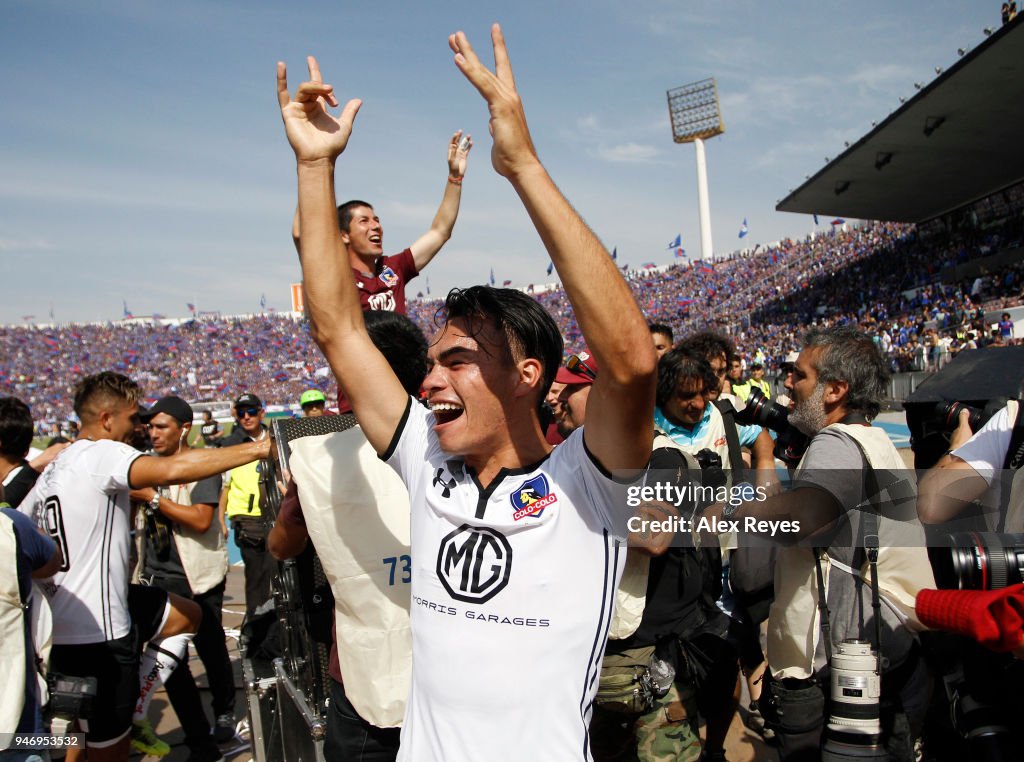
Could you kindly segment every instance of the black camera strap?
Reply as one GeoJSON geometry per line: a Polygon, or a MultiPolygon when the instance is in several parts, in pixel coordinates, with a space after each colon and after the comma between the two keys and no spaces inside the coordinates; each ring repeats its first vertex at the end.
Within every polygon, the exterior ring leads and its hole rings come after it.
{"type": "Polygon", "coordinates": [[[745,467],[743,461],[735,417],[737,411],[729,400],[716,400],[714,403],[723,418],[723,422],[731,469],[736,476],[743,473],[745,467]]]}

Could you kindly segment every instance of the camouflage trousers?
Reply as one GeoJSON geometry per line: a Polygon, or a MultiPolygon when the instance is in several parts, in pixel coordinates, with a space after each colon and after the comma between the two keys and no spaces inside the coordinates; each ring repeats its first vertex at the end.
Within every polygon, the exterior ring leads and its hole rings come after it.
{"type": "Polygon", "coordinates": [[[657,700],[656,707],[643,714],[630,714],[604,709],[599,705],[594,706],[590,730],[592,752],[595,762],[694,762],[701,757],[701,746],[698,731],[695,691],[683,682],[672,686],[666,695],[657,700]]]}

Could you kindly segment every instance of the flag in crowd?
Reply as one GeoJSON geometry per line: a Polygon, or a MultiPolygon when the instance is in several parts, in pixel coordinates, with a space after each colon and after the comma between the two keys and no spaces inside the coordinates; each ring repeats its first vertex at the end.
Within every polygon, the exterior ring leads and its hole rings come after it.
{"type": "Polygon", "coordinates": [[[549,262],[549,264],[546,270],[548,276],[552,275],[553,269],[553,262],[549,262]]]}
{"type": "Polygon", "coordinates": [[[617,247],[613,247],[613,250],[611,256],[613,260],[617,260],[617,247]]]}
{"type": "Polygon", "coordinates": [[[265,294],[261,294],[260,301],[260,305],[261,309],[264,309],[266,305],[266,301],[265,294]]]}
{"type": "Polygon", "coordinates": [[[642,265],[642,269],[651,269],[656,267],[656,264],[653,262],[647,262],[642,265]]]}
{"type": "Polygon", "coordinates": [[[123,300],[123,319],[131,319],[134,317],[132,313],[128,308],[125,300],[123,300]]]}
{"type": "Polygon", "coordinates": [[[813,214],[812,216],[813,216],[814,225],[818,226],[819,222],[819,219],[817,214],[813,214]]]}
{"type": "Polygon", "coordinates": [[[490,273],[489,282],[492,287],[496,285],[496,281],[494,273],[493,268],[491,268],[490,273]]]}
{"type": "Polygon", "coordinates": [[[196,310],[195,309],[195,305],[192,303],[187,303],[187,307],[188,311],[194,315],[196,310]]]}
{"type": "Polygon", "coordinates": [[[507,287],[512,285],[512,280],[508,279],[507,279],[503,281],[503,287],[507,287]]]}
{"type": "Polygon", "coordinates": [[[429,296],[431,292],[430,290],[429,277],[430,276],[426,276],[425,282],[426,288],[426,294],[429,296]]]}
{"type": "Polygon", "coordinates": [[[681,247],[681,234],[677,234],[674,240],[668,245],[667,249],[671,250],[676,249],[681,247]]]}
{"type": "Polygon", "coordinates": [[[741,239],[745,237],[749,232],[748,227],[747,218],[744,218],[742,223],[740,227],[738,237],[741,239]]]}
{"type": "Polygon", "coordinates": [[[838,218],[833,219],[830,225],[837,226],[845,224],[845,219],[837,217],[838,218]]]}
{"type": "Polygon", "coordinates": [[[675,258],[688,258],[684,248],[681,247],[676,249],[675,254],[675,258]]]}

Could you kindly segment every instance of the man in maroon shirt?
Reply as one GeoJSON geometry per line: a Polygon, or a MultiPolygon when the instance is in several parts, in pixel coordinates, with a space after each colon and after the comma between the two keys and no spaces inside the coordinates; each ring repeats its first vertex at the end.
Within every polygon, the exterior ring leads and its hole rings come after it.
{"type": "MultiPolygon", "coordinates": [[[[442,201],[429,229],[407,248],[396,255],[383,257],[383,227],[371,204],[360,200],[348,201],[338,207],[339,225],[358,290],[363,310],[386,310],[406,314],[405,284],[416,276],[429,263],[451,236],[460,206],[462,184],[473,139],[467,135],[464,139],[460,129],[452,137],[448,145],[448,176],[442,201]]],[[[298,252],[300,236],[300,218],[297,210],[293,222],[293,239],[298,252]]]]}

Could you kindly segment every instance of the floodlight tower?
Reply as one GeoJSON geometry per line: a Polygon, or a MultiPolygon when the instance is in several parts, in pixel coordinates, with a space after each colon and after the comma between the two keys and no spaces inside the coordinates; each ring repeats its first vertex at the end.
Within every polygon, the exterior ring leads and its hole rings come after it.
{"type": "Polygon", "coordinates": [[[698,188],[698,198],[701,239],[701,256],[705,259],[712,258],[713,252],[704,140],[722,134],[725,130],[721,115],[716,83],[714,77],[667,91],[667,97],[674,142],[679,143],[691,142],[695,145],[698,188]]]}

